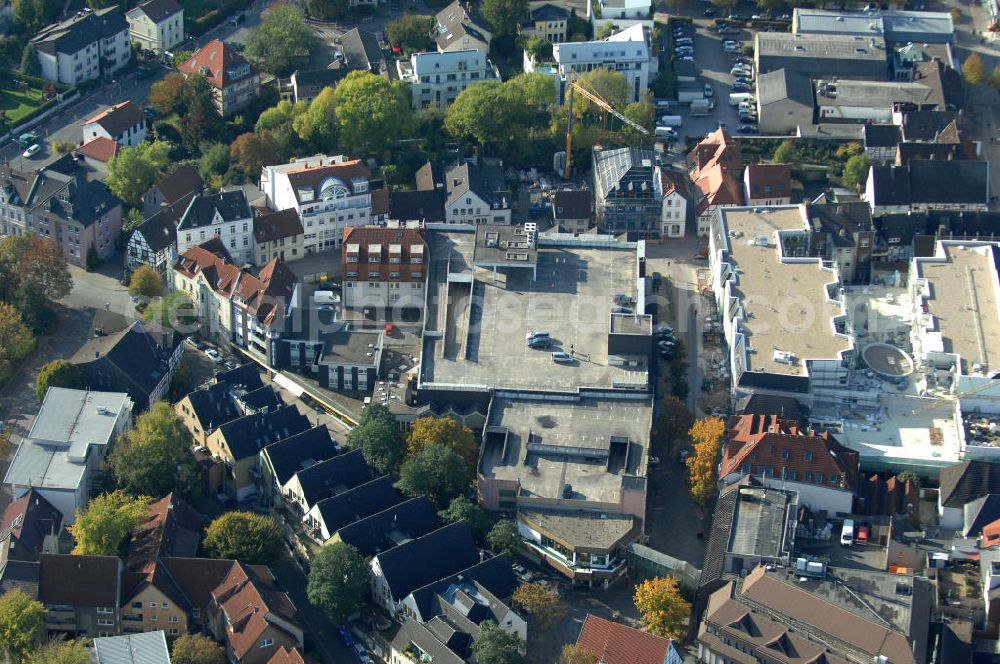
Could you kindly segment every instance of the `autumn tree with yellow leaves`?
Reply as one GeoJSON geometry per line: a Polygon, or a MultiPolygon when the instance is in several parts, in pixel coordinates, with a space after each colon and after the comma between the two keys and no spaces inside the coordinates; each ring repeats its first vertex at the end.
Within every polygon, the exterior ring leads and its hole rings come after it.
{"type": "Polygon", "coordinates": [[[695,452],[686,460],[689,488],[694,501],[703,509],[717,492],[716,468],[720,442],[725,430],[725,425],[722,419],[717,417],[710,417],[696,420],[688,432],[695,452]]]}
{"type": "Polygon", "coordinates": [[[636,586],[634,597],[634,604],[647,631],[660,636],[670,638],[681,638],[686,630],[686,624],[691,612],[691,604],[685,600],[680,591],[677,581],[673,576],[651,578],[636,586]]]}

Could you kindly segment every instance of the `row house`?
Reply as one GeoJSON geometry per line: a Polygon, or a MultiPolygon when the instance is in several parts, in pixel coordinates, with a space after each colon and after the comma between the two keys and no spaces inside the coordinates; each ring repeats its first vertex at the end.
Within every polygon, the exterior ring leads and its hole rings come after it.
{"type": "Polygon", "coordinates": [[[177,254],[183,254],[192,248],[217,236],[236,265],[252,264],[254,260],[254,252],[255,246],[252,242],[252,211],[243,190],[237,189],[232,191],[194,195],[178,221],[176,232],[177,238],[177,254]]]}
{"type": "Polygon", "coordinates": [[[19,172],[8,166],[0,168],[0,235],[18,235],[29,232],[56,242],[70,263],[82,267],[86,265],[88,254],[95,254],[98,259],[105,260],[114,252],[117,239],[121,232],[122,216],[122,204],[102,182],[88,179],[83,169],[71,155],[67,155],[34,172],[19,172]]]}
{"type": "Polygon", "coordinates": [[[186,76],[203,75],[212,87],[217,110],[222,117],[229,117],[253,102],[260,94],[260,71],[250,63],[232,46],[216,38],[196,51],[190,59],[180,65],[178,70],[186,76]]]}
{"type": "Polygon", "coordinates": [[[654,240],[670,237],[683,237],[686,230],[687,202],[685,191],[686,184],[680,174],[656,163],[652,151],[634,148],[594,150],[594,192],[597,226],[603,232],[615,234],[625,233],[631,238],[654,240]]]}
{"type": "Polygon", "coordinates": [[[294,208],[274,212],[266,208],[255,208],[253,222],[254,262],[259,265],[264,264],[273,259],[281,261],[298,259],[304,255],[304,230],[297,212],[294,208]]]}
{"type": "Polygon", "coordinates": [[[117,5],[94,10],[85,8],[64,21],[48,26],[31,38],[30,43],[38,59],[41,78],[73,86],[115,73],[127,64],[131,58],[132,52],[129,37],[129,26],[117,5]]]}
{"type": "Polygon", "coordinates": [[[773,206],[790,204],[791,198],[791,178],[790,167],[785,164],[751,164],[745,169],[743,181],[746,204],[750,206],[773,206]]]}
{"type": "Polygon", "coordinates": [[[744,192],[739,178],[743,168],[741,152],[737,143],[727,134],[722,127],[701,140],[687,155],[687,167],[698,199],[695,205],[695,215],[697,219],[697,233],[700,238],[708,236],[713,215],[718,208],[744,205],[744,192]]]}
{"type": "Polygon", "coordinates": [[[175,0],[147,0],[127,12],[126,17],[129,26],[132,43],[143,49],[159,54],[172,50],[185,40],[184,19],[184,8],[175,0]]]}
{"type": "Polygon", "coordinates": [[[378,207],[369,185],[370,171],[361,160],[347,160],[342,156],[318,156],[297,160],[291,163],[264,167],[261,176],[260,188],[265,194],[268,207],[277,211],[295,209],[303,227],[303,250],[306,255],[340,247],[345,228],[370,224],[382,219],[388,212],[388,201],[378,207]]]}
{"type": "Polygon", "coordinates": [[[50,635],[74,639],[81,636],[94,637],[114,636],[121,632],[121,615],[119,602],[122,592],[123,565],[121,559],[115,556],[41,554],[37,564],[37,599],[46,607],[45,628],[50,635]]]}
{"type": "Polygon", "coordinates": [[[422,228],[365,227],[345,229],[342,249],[343,307],[361,309],[371,307],[382,310],[397,310],[405,308],[422,310],[424,305],[429,246],[422,228]]]}
{"type": "Polygon", "coordinates": [[[931,210],[966,211],[987,211],[990,199],[990,165],[988,161],[927,159],[929,160],[911,160],[905,166],[885,165],[871,165],[865,191],[865,199],[871,208],[874,218],[890,214],[925,212],[931,210]]]}
{"type": "Polygon", "coordinates": [[[175,404],[175,411],[193,437],[196,446],[205,446],[209,436],[221,426],[240,417],[277,410],[284,405],[280,395],[269,385],[263,384],[256,364],[248,363],[234,369],[218,372],[209,385],[190,392],[175,404]]]}

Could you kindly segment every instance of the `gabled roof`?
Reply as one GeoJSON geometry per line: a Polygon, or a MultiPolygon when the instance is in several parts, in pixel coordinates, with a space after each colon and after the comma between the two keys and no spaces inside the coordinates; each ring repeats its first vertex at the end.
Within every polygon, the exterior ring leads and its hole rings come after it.
{"type": "Polygon", "coordinates": [[[896,147],[902,140],[901,130],[898,125],[888,124],[866,124],[864,127],[864,145],[866,148],[877,147],[896,147]]]}
{"type": "Polygon", "coordinates": [[[429,627],[408,616],[406,620],[393,639],[392,646],[395,650],[402,651],[408,647],[416,647],[432,661],[436,664],[464,664],[466,660],[453,651],[434,634],[429,627]]]}
{"type": "Polygon", "coordinates": [[[145,15],[152,21],[157,24],[183,11],[183,8],[174,0],[148,0],[127,12],[127,16],[132,17],[140,13],[145,15]]]}
{"type": "Polygon", "coordinates": [[[452,3],[435,15],[436,26],[435,31],[435,38],[439,51],[444,51],[453,44],[467,37],[483,42],[488,46],[491,36],[485,20],[477,7],[473,7],[470,2],[464,4],[459,0],[452,3]]]}
{"type": "Polygon", "coordinates": [[[570,16],[570,12],[566,8],[546,3],[535,9],[530,12],[532,21],[549,21],[568,20],[570,16]]]}
{"type": "Polygon", "coordinates": [[[172,493],[148,506],[146,519],[134,528],[130,540],[125,569],[124,592],[130,596],[142,582],[150,582],[155,570],[158,559],[171,556],[194,557],[198,552],[204,520],[185,503],[174,498],[172,493]]]}
{"type": "Polygon", "coordinates": [[[10,536],[16,538],[20,547],[25,548],[35,554],[40,552],[46,536],[59,534],[62,526],[62,514],[40,493],[31,487],[23,496],[12,501],[3,512],[2,526],[0,524],[0,541],[4,541],[10,536]]]}
{"type": "Polygon", "coordinates": [[[191,194],[197,194],[201,192],[204,182],[197,168],[190,164],[179,164],[172,171],[157,176],[154,185],[159,190],[167,204],[172,204],[191,194]]]}
{"type": "Polygon", "coordinates": [[[121,562],[117,556],[66,555],[42,554],[39,559],[40,566],[39,577],[39,601],[45,604],[52,604],[85,607],[114,607],[119,605],[121,599],[119,595],[121,562]]]}
{"type": "MultiPolygon", "coordinates": [[[[198,608],[203,612],[211,602],[212,592],[227,578],[233,566],[238,564],[235,560],[199,558],[181,558],[166,557],[158,559],[158,568],[164,572],[161,576],[168,581],[184,599],[183,604],[193,609],[198,608]]],[[[156,581],[154,576],[154,585],[161,587],[156,581]]]]}
{"type": "Polygon", "coordinates": [[[791,187],[790,167],[786,164],[762,164],[758,163],[747,166],[745,173],[746,182],[750,193],[751,198],[772,197],[784,197],[790,195],[791,187]]]}
{"type": "Polygon", "coordinates": [[[31,42],[38,51],[51,55],[61,53],[73,55],[101,39],[108,39],[130,29],[118,6],[111,6],[89,12],[79,13],[61,22],[48,26],[31,38],[31,42]]]}
{"type": "Polygon", "coordinates": [[[145,123],[145,117],[143,111],[137,104],[133,104],[129,99],[109,108],[104,111],[93,116],[82,123],[84,127],[95,123],[99,125],[112,137],[116,137],[122,134],[128,129],[136,125],[145,123]]]}
{"type": "MultiPolygon", "coordinates": [[[[262,451],[275,472],[275,479],[279,486],[283,486],[297,473],[310,466],[337,456],[338,449],[325,426],[316,426],[294,434],[266,446],[262,451]]],[[[361,450],[356,450],[347,456],[359,453],[361,450]]]]}
{"type": "Polygon", "coordinates": [[[374,73],[379,73],[383,56],[378,38],[374,33],[356,27],[341,35],[340,42],[348,68],[354,70],[372,71],[374,73]]]}
{"type": "Polygon", "coordinates": [[[444,201],[439,191],[431,190],[415,190],[413,191],[392,191],[389,196],[389,215],[390,219],[401,221],[423,221],[427,223],[444,223],[445,217],[444,201]]]}
{"type": "Polygon", "coordinates": [[[782,68],[778,70],[762,73],[758,77],[757,87],[758,101],[762,107],[785,100],[789,100],[812,109],[814,102],[814,89],[810,78],[790,69],[782,68]]]}
{"type": "Polygon", "coordinates": [[[1000,464],[981,460],[971,460],[941,469],[939,478],[940,482],[939,502],[945,507],[957,508],[961,509],[965,504],[988,494],[1000,493],[1000,464]]]}
{"type": "Polygon", "coordinates": [[[292,237],[303,234],[303,226],[296,208],[289,208],[284,210],[275,212],[269,211],[265,214],[256,215],[253,220],[253,229],[254,241],[259,244],[292,237]]]}
{"type": "Polygon", "coordinates": [[[406,541],[420,537],[440,527],[440,521],[433,506],[426,497],[420,496],[397,504],[341,528],[336,532],[340,540],[355,547],[362,557],[370,557],[406,541]]]}
{"type": "Polygon", "coordinates": [[[509,207],[512,199],[501,169],[496,163],[484,161],[480,163],[474,163],[466,161],[460,161],[449,167],[445,174],[445,184],[447,192],[446,207],[454,204],[468,192],[475,194],[494,209],[505,209],[509,207]]]}
{"type": "Polygon", "coordinates": [[[210,433],[223,424],[241,416],[241,411],[237,408],[236,398],[245,399],[253,394],[254,407],[279,408],[283,403],[277,393],[269,386],[264,386],[255,370],[220,379],[218,375],[215,383],[189,393],[186,397],[202,431],[210,433]]]}
{"type": "Polygon", "coordinates": [[[136,228],[135,232],[140,234],[145,240],[153,252],[160,252],[176,243],[176,225],[177,219],[174,209],[169,206],[164,206],[136,228]]]}
{"type": "Polygon", "coordinates": [[[99,136],[94,138],[75,149],[75,153],[82,154],[97,161],[108,163],[117,153],[120,146],[115,140],[103,136],[99,136]]]}
{"type": "Polygon", "coordinates": [[[26,561],[9,559],[0,571],[0,595],[18,588],[32,599],[38,599],[40,564],[36,561],[26,561]]]}
{"type": "Polygon", "coordinates": [[[581,191],[558,191],[554,194],[552,203],[553,217],[557,221],[565,219],[590,219],[593,212],[594,199],[592,191],[583,190],[581,191]]]}
{"type": "Polygon", "coordinates": [[[443,527],[422,537],[403,544],[376,556],[393,599],[400,601],[412,591],[474,565],[479,561],[479,555],[467,523],[457,522],[443,527]]]}
{"type": "Polygon", "coordinates": [[[345,492],[321,500],[314,506],[320,516],[327,531],[331,536],[342,528],[388,508],[398,503],[399,497],[394,488],[392,478],[387,475],[367,482],[345,492]]]}
{"type": "Polygon", "coordinates": [[[306,661],[300,653],[297,648],[289,650],[282,645],[267,662],[267,664],[306,664],[306,661]]]}
{"type": "Polygon", "coordinates": [[[874,200],[871,205],[878,206],[908,205],[921,203],[940,204],[987,204],[989,199],[989,162],[965,160],[912,160],[904,166],[872,166],[874,200]]]}
{"type": "Polygon", "coordinates": [[[643,185],[648,189],[650,198],[653,194],[653,172],[654,156],[652,151],[635,148],[621,148],[609,150],[594,150],[594,166],[598,188],[597,196],[607,198],[619,194],[628,195],[627,192],[640,190],[643,185]]]}
{"type": "Polygon", "coordinates": [[[195,52],[190,59],[180,65],[179,71],[189,76],[202,74],[216,89],[222,89],[238,81],[258,74],[258,70],[230,45],[218,39],[214,39],[195,52]]]}
{"type": "Polygon", "coordinates": [[[619,623],[610,621],[588,613],[582,629],[577,640],[576,645],[589,651],[596,655],[602,664],[664,664],[671,640],[619,623]]]}
{"type": "Polygon", "coordinates": [[[250,219],[252,215],[245,193],[241,190],[232,191],[209,194],[200,194],[195,196],[182,216],[178,226],[178,230],[186,230],[208,226],[217,223],[227,223],[250,219]]]}
{"type": "MultiPolygon", "coordinates": [[[[339,456],[332,456],[324,460],[314,459],[312,455],[299,458],[298,464],[301,469],[295,474],[300,485],[303,497],[310,508],[320,500],[352,489],[370,480],[375,473],[366,462],[360,449],[339,456]]],[[[326,453],[325,449],[319,453],[326,453]]]]}
{"type": "Polygon", "coordinates": [[[511,566],[512,560],[504,554],[483,560],[443,578],[435,580],[411,592],[407,603],[412,603],[421,619],[426,620],[435,614],[436,597],[451,586],[461,583],[471,583],[486,590],[493,596],[502,600],[509,600],[520,583],[511,566]]]}
{"type": "Polygon", "coordinates": [[[984,532],[984,527],[1000,519],[1000,494],[988,494],[966,504],[964,508],[964,524],[961,536],[968,537],[977,537],[984,532]]]}
{"type": "MultiPolygon", "coordinates": [[[[225,621],[225,633],[228,644],[238,659],[242,660],[251,649],[258,646],[261,636],[269,627],[287,632],[285,628],[275,621],[275,617],[293,625],[297,624],[297,612],[286,593],[279,590],[272,574],[266,567],[243,565],[237,562],[232,567],[226,578],[212,592],[213,599],[222,610],[225,621]]],[[[301,640],[300,635],[288,633],[297,640],[301,640]]]]}
{"type": "Polygon", "coordinates": [[[227,423],[220,426],[218,432],[225,441],[234,458],[238,460],[257,456],[266,446],[311,428],[308,419],[298,411],[294,405],[289,405],[271,412],[250,414],[227,423]]]}

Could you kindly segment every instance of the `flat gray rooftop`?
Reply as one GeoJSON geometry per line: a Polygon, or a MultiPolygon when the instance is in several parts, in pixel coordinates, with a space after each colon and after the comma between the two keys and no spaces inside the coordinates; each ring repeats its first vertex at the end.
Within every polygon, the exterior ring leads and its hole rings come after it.
{"type": "Polygon", "coordinates": [[[732,553],[768,557],[778,557],[782,555],[782,544],[788,501],[785,493],[761,488],[745,488],[740,488],[732,527],[728,551],[732,553]]]}
{"type": "Polygon", "coordinates": [[[625,537],[637,529],[638,519],[632,515],[614,514],[602,514],[584,511],[563,511],[528,509],[518,511],[518,518],[528,525],[537,527],[550,536],[577,549],[592,549],[600,551],[606,551],[612,548],[625,537]]]}
{"type": "Polygon", "coordinates": [[[612,333],[621,334],[648,335],[652,334],[652,319],[651,315],[611,313],[610,328],[612,333]]]}
{"type": "Polygon", "coordinates": [[[126,393],[89,391],[54,387],[47,391],[41,407],[29,433],[28,438],[44,443],[67,448],[73,456],[83,456],[91,443],[105,445],[109,443],[120,417],[125,415],[129,398],[126,393]]]}
{"type": "Polygon", "coordinates": [[[798,205],[757,210],[753,208],[720,208],[723,233],[729,246],[727,261],[737,270],[737,279],[731,292],[742,301],[746,313],[742,328],[753,350],[749,362],[749,369],[787,375],[805,375],[804,360],[838,358],[842,352],[851,348],[851,340],[835,333],[833,319],[843,314],[841,307],[828,299],[826,286],[836,280],[834,272],[822,268],[820,261],[782,262],[776,244],[777,232],[803,229],[802,213],[798,205]],[[791,364],[775,360],[775,350],[791,353],[795,361],[791,364]]]}
{"type": "Polygon", "coordinates": [[[50,446],[44,446],[26,438],[18,447],[5,476],[4,483],[23,487],[30,486],[47,489],[57,489],[74,490],[80,486],[87,468],[86,462],[71,460],[66,449],[56,449],[50,446]]]}
{"type": "Polygon", "coordinates": [[[970,374],[974,363],[979,363],[985,370],[1000,371],[1000,298],[997,272],[994,260],[995,247],[988,245],[964,245],[957,243],[941,243],[937,257],[916,260],[917,277],[927,280],[927,296],[923,301],[934,323],[932,332],[924,332],[922,343],[924,352],[933,350],[939,333],[942,352],[958,354],[961,358],[962,373],[970,374]]]}
{"type": "Polygon", "coordinates": [[[938,94],[928,86],[918,82],[846,80],[815,80],[817,106],[852,106],[873,107],[881,106],[891,109],[895,101],[923,105],[938,103],[938,94]],[[827,84],[834,84],[836,90],[834,94],[824,93],[827,84]]]}
{"type": "Polygon", "coordinates": [[[761,31],[756,33],[756,49],[757,57],[779,56],[783,57],[808,59],[815,58],[833,58],[844,60],[886,61],[886,49],[884,39],[877,35],[865,37],[846,35],[819,35],[813,34],[803,35],[787,33],[761,31]],[[875,42],[874,48],[871,41],[875,42]]]}
{"type": "Polygon", "coordinates": [[[530,269],[501,268],[496,271],[470,266],[472,233],[449,232],[432,234],[432,265],[429,271],[429,295],[421,367],[421,386],[442,389],[484,389],[499,388],[575,392],[582,387],[648,389],[648,355],[608,360],[609,319],[615,293],[636,297],[636,249],[629,247],[590,247],[572,244],[540,248],[537,255],[537,280],[530,269]],[[548,330],[552,339],[552,349],[530,349],[524,339],[531,330],[548,330]],[[550,350],[574,354],[571,363],[559,364],[552,360],[550,350]]]}
{"type": "Polygon", "coordinates": [[[522,225],[482,224],[477,226],[473,262],[477,265],[504,265],[527,268],[534,267],[537,256],[537,233],[531,238],[525,231],[522,225]]]}
{"type": "Polygon", "coordinates": [[[492,401],[479,470],[485,477],[504,480],[520,480],[522,495],[556,499],[561,498],[565,484],[572,486],[571,499],[618,504],[624,476],[645,476],[652,418],[652,405],[650,400],[614,400],[586,398],[576,402],[497,398],[492,401]]]}
{"type": "Polygon", "coordinates": [[[379,355],[378,349],[382,341],[382,333],[374,331],[352,330],[342,330],[332,333],[323,333],[318,336],[324,345],[321,360],[327,363],[368,365],[377,366],[379,355]]]}

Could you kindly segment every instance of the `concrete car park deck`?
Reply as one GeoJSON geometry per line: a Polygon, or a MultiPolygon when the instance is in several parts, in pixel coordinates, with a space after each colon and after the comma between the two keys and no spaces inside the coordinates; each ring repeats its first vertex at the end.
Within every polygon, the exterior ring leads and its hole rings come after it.
{"type": "Polygon", "coordinates": [[[429,280],[428,326],[422,353],[421,386],[432,388],[482,390],[497,388],[575,392],[581,387],[646,389],[648,378],[648,357],[628,358],[630,366],[609,365],[608,337],[615,294],[636,298],[637,261],[634,247],[599,247],[579,245],[542,246],[537,253],[537,266],[491,270],[472,266],[468,233],[441,233],[432,246],[429,280]],[[525,342],[526,335],[535,329],[549,332],[552,342],[550,349],[531,349],[525,342]],[[550,351],[561,351],[573,356],[570,362],[554,363],[550,351]]]}

